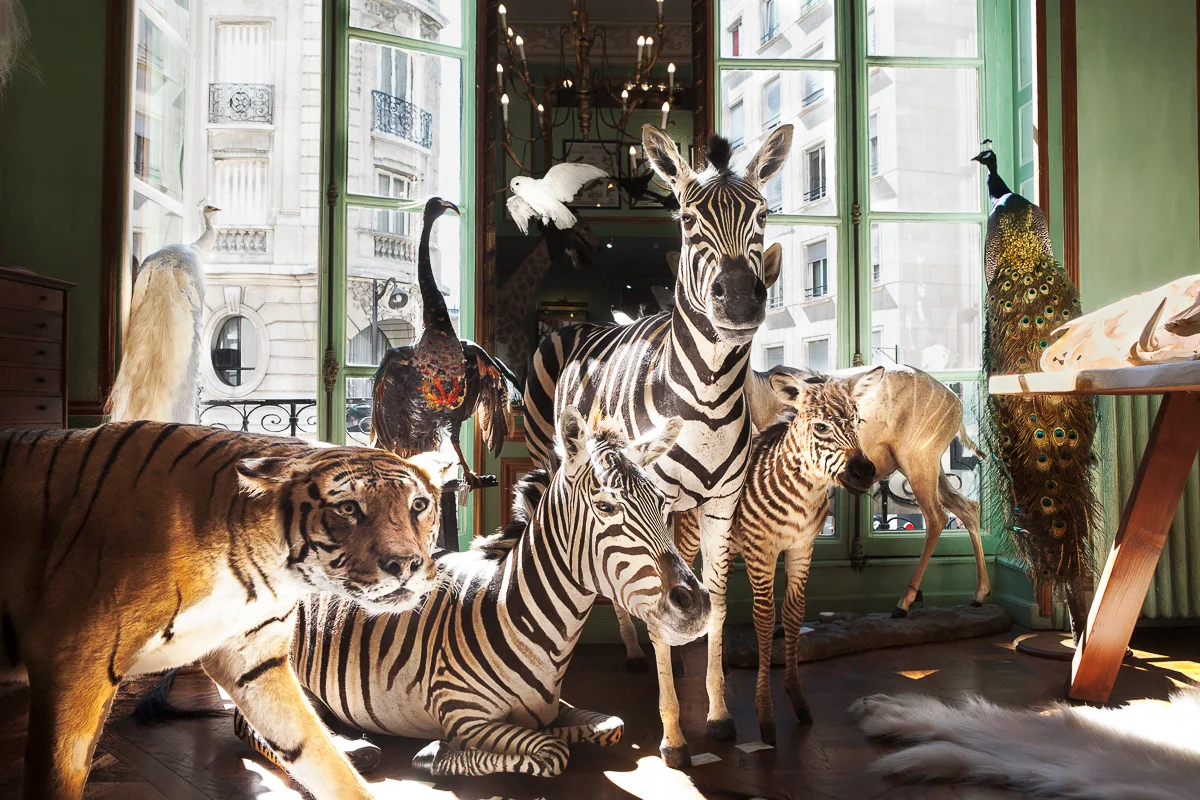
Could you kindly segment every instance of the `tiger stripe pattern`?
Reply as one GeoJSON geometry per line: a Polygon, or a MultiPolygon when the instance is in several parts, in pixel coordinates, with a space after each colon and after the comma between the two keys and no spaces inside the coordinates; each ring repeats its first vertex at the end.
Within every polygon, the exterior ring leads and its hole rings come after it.
{"type": "MultiPolygon", "coordinates": [[[[753,615],[759,654],[755,699],[762,742],[776,743],[770,683],[772,641],[776,617],[774,583],[779,554],[784,553],[787,583],[782,613],[786,656],[785,689],[801,724],[812,723],[812,716],[802,691],[798,663],[798,641],[805,614],[805,589],[816,540],[829,514],[829,490],[836,484],[856,494],[871,489],[876,467],[863,451],[857,431],[861,422],[858,402],[877,387],[884,373],[883,366],[853,376],[777,373],[770,376],[770,387],[786,410],[780,420],[763,430],[755,439],[746,482],[733,525],[733,547],[743,556],[753,593],[753,615]]],[[[677,544],[684,558],[691,564],[700,548],[693,514],[681,515],[676,528],[677,544]]]]}
{"type": "Polygon", "coordinates": [[[574,708],[560,699],[563,678],[585,621],[598,595],[649,620],[672,641],[688,641],[706,629],[709,607],[707,593],[679,556],[668,530],[666,500],[644,472],[672,446],[681,425],[676,419],[637,443],[610,429],[588,430],[579,414],[570,408],[558,420],[562,467],[551,477],[536,471],[518,487],[515,522],[499,534],[480,540],[471,551],[438,557],[439,583],[420,611],[375,615],[350,602],[325,593],[302,602],[292,659],[303,685],[341,721],[368,732],[435,739],[413,762],[437,776],[513,772],[541,776],[559,775],[567,765],[569,742],[612,744],[620,740],[624,724],[616,717],[574,708]]]}
{"type": "Polygon", "coordinates": [[[318,798],[368,798],[367,786],[335,748],[302,693],[287,658],[299,596],[312,591],[333,591],[379,610],[411,608],[432,588],[434,577],[429,538],[436,527],[440,481],[452,464],[441,456],[404,461],[391,454],[352,448],[317,448],[300,441],[190,425],[138,421],[113,423],[88,430],[0,430],[0,513],[5,521],[8,549],[0,565],[0,618],[4,632],[0,679],[28,680],[31,696],[24,782],[25,798],[75,800],[83,795],[94,747],[120,682],[124,677],[198,661],[254,723],[294,777],[318,798]]]}
{"type": "MultiPolygon", "coordinates": [[[[581,324],[560,329],[544,339],[535,355],[525,395],[527,443],[535,463],[548,466],[555,416],[570,407],[615,421],[629,438],[638,438],[673,415],[683,418],[683,428],[675,445],[649,472],[675,511],[699,508],[705,584],[712,599],[711,629],[724,625],[726,569],[729,563],[730,525],[745,476],[751,441],[751,425],[744,394],[751,340],[765,317],[766,288],[779,276],[781,247],[763,247],[768,207],[760,191],[782,168],[791,145],[792,127],[786,124],[773,130],[741,176],[729,170],[730,144],[719,136],[710,140],[707,169],[695,174],[666,134],[649,125],[642,130],[646,158],[679,199],[682,241],[673,310],[627,324],[581,324]]],[[[659,751],[670,766],[690,764],[671,671],[669,645],[650,624],[648,628],[655,647],[664,735],[659,751]]],[[[721,654],[713,645],[720,637],[710,637],[707,684],[709,733],[720,738],[733,737],[733,722],[725,703],[721,654]]],[[[644,664],[630,618],[617,610],[631,663],[644,664]]]]}

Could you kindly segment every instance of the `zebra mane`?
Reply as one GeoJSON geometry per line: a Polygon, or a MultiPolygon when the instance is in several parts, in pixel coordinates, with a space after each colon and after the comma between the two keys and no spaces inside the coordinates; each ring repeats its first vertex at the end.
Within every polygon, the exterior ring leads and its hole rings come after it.
{"type": "Polygon", "coordinates": [[[755,438],[753,445],[754,451],[761,452],[777,444],[786,434],[791,423],[795,420],[796,412],[790,408],[781,413],[776,422],[762,430],[755,438]]]}
{"type": "Polygon", "coordinates": [[[730,162],[732,155],[732,146],[728,140],[718,135],[713,135],[708,141],[706,158],[709,165],[720,173],[727,173],[730,169],[730,162]]]}
{"type": "Polygon", "coordinates": [[[550,484],[550,473],[544,469],[538,469],[529,473],[519,481],[514,490],[513,509],[513,519],[492,535],[474,539],[470,546],[470,550],[478,553],[486,559],[503,560],[528,528],[538,505],[550,484]]]}

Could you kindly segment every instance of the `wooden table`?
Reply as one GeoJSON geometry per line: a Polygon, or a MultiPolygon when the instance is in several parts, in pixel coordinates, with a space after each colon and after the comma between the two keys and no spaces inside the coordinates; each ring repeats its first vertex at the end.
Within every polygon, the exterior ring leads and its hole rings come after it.
{"type": "Polygon", "coordinates": [[[1102,704],[1108,700],[1181,498],[1191,466],[1200,450],[1200,361],[1162,365],[994,376],[988,384],[992,394],[1164,395],[1089,614],[1086,629],[1073,660],[1069,698],[1102,704]]]}

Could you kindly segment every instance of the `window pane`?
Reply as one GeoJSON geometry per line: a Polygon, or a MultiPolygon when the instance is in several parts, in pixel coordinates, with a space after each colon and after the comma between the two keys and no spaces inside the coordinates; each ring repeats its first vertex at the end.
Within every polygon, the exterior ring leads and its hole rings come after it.
{"type": "Polygon", "coordinates": [[[760,147],[774,125],[766,124],[774,117],[778,123],[791,123],[794,127],[792,150],[783,172],[789,177],[781,188],[783,194],[779,207],[781,213],[828,215],[836,213],[835,175],[837,144],[835,89],[835,73],[827,70],[725,70],[722,74],[722,133],[735,142],[733,167],[742,170],[760,147]],[[774,92],[778,93],[779,113],[768,107],[774,92]],[[742,132],[742,144],[737,144],[735,135],[742,132]]]}
{"type": "Polygon", "coordinates": [[[351,81],[348,122],[349,132],[348,175],[350,193],[390,195],[378,181],[377,172],[382,168],[407,181],[409,188],[408,196],[415,198],[438,196],[457,202],[461,193],[461,65],[457,59],[421,53],[413,53],[355,40],[351,42],[351,75],[362,75],[362,80],[351,81]],[[387,83],[380,73],[385,54],[407,62],[409,95],[398,97],[395,77],[387,83]]]}
{"type": "Polygon", "coordinates": [[[139,14],[135,69],[134,122],[134,179],[162,192],[172,199],[182,201],[184,196],[183,152],[185,139],[186,89],[189,54],[179,46],[145,14],[139,14]]]}
{"type": "Polygon", "coordinates": [[[347,444],[354,445],[369,446],[372,414],[373,410],[373,380],[369,378],[346,378],[346,420],[347,444]]]}
{"type": "MultiPolygon", "coordinates": [[[[720,55],[724,58],[739,57],[762,58],[799,58],[817,42],[824,40],[834,41],[835,0],[743,0],[739,2],[721,2],[720,6],[722,38],[720,55]]],[[[821,58],[834,58],[831,47],[821,58]]]]}
{"type": "Polygon", "coordinates": [[[462,0],[422,0],[418,2],[397,2],[393,0],[350,0],[350,26],[404,36],[408,38],[434,42],[455,46],[462,45],[462,0]]]}
{"type": "Polygon", "coordinates": [[[885,68],[872,71],[870,78],[870,107],[876,120],[879,173],[871,178],[871,209],[878,210],[976,212],[981,210],[980,171],[977,164],[968,160],[979,150],[978,73],[972,69],[885,68]]]}
{"type": "Polygon", "coordinates": [[[976,57],[978,53],[977,42],[977,0],[876,0],[868,14],[868,51],[870,55],[925,57],[976,57]]]}
{"type": "MultiPolygon", "coordinates": [[[[377,366],[388,348],[413,344],[419,335],[423,309],[417,282],[418,250],[422,222],[420,213],[388,212],[395,219],[391,230],[380,230],[376,211],[351,206],[348,210],[347,295],[347,360],[350,365],[377,366]]],[[[461,223],[455,215],[447,213],[436,221],[431,233],[430,252],[434,277],[442,291],[455,327],[459,329],[461,223]]]]}
{"type": "Polygon", "coordinates": [[[794,367],[806,366],[809,356],[808,344],[813,340],[822,340],[828,343],[824,351],[817,345],[813,353],[820,356],[823,351],[826,367],[834,367],[837,353],[837,229],[831,226],[768,224],[766,244],[780,243],[786,256],[778,283],[768,289],[768,317],[756,335],[750,360],[755,369],[763,370],[771,366],[768,352],[781,354],[783,364],[794,367]],[[782,351],[769,349],[782,346],[782,351]]]}
{"type": "Polygon", "coordinates": [[[901,363],[931,371],[942,370],[975,369],[980,368],[982,283],[980,225],[973,223],[879,223],[872,226],[872,235],[878,237],[881,279],[873,284],[871,316],[873,325],[882,329],[881,350],[871,354],[872,363],[901,363]]]}

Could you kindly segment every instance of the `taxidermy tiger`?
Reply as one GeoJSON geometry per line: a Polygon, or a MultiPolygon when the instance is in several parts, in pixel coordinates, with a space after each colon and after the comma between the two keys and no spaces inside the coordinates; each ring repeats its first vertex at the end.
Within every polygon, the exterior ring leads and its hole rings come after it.
{"type": "Polygon", "coordinates": [[[407,612],[433,587],[435,573],[429,546],[437,529],[439,488],[452,462],[435,453],[406,460],[376,449],[314,447],[293,439],[237,433],[209,427],[139,421],[82,430],[0,430],[0,518],[5,519],[5,557],[0,560],[0,680],[28,680],[31,696],[23,794],[29,800],[80,799],[97,739],[121,679],[128,675],[162,670],[197,660],[282,756],[291,774],[318,798],[367,798],[368,787],[336,748],[303,695],[288,659],[298,597],[313,591],[330,591],[375,611],[407,612]]]}

